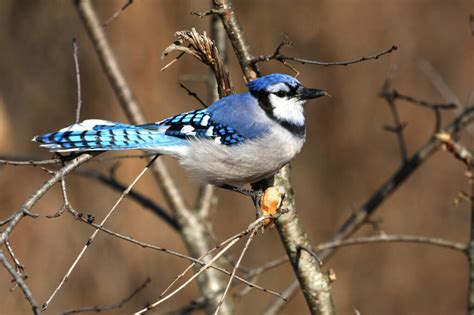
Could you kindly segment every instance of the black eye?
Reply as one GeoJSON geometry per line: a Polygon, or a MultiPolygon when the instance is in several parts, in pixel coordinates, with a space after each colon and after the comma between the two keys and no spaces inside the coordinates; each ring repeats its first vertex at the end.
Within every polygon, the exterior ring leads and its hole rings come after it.
{"type": "Polygon", "coordinates": [[[287,95],[288,94],[284,91],[280,91],[273,93],[279,97],[283,97],[287,95]]]}

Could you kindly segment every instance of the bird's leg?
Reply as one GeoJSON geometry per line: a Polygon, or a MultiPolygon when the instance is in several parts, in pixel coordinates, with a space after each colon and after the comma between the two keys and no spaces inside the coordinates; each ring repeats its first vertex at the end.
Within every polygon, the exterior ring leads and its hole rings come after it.
{"type": "Polygon", "coordinates": [[[261,196],[262,192],[263,191],[257,190],[252,190],[246,189],[242,187],[232,185],[228,184],[221,184],[217,187],[232,191],[237,192],[244,195],[254,198],[261,196]]]}
{"type": "Polygon", "coordinates": [[[247,196],[251,197],[252,200],[256,209],[256,217],[258,218],[265,214],[267,213],[263,210],[262,212],[261,204],[261,200],[264,195],[263,191],[259,189],[251,189],[253,190],[246,189],[241,187],[228,184],[222,184],[218,186],[218,187],[236,192],[240,193],[247,196]]]}
{"type": "Polygon", "coordinates": [[[251,197],[254,202],[255,203],[261,196],[263,192],[260,190],[252,190],[246,189],[241,187],[228,184],[220,184],[222,185],[218,185],[218,187],[232,191],[237,192],[244,195],[251,197]]]}

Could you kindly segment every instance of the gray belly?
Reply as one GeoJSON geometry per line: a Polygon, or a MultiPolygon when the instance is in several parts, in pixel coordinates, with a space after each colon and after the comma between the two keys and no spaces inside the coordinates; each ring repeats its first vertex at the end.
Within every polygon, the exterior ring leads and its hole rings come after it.
{"type": "Polygon", "coordinates": [[[227,146],[219,144],[211,140],[202,140],[194,141],[189,147],[186,153],[180,159],[180,163],[195,177],[199,180],[217,185],[225,183],[230,183],[238,184],[254,182],[264,178],[275,172],[292,159],[301,149],[304,142],[304,138],[296,138],[285,130],[285,132],[274,133],[258,139],[247,141],[241,144],[232,146],[227,146]]]}

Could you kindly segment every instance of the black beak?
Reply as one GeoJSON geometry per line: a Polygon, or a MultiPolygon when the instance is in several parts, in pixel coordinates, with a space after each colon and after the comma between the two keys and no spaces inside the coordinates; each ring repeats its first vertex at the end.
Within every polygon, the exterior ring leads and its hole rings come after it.
{"type": "Polygon", "coordinates": [[[324,96],[327,96],[328,94],[326,91],[318,89],[308,88],[302,87],[299,92],[298,95],[298,97],[302,100],[307,100],[316,98],[324,96]]]}

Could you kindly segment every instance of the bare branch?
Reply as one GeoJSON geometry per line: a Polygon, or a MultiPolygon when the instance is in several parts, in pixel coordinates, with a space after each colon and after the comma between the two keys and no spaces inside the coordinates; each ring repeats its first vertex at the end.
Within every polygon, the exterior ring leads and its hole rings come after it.
{"type": "Polygon", "coordinates": [[[79,123],[80,119],[80,114],[82,102],[81,93],[81,84],[80,73],[78,55],[78,47],[76,38],[73,38],[73,56],[75,65],[75,69],[77,86],[77,102],[76,113],[76,117],[75,124],[79,123]]]}
{"type": "Polygon", "coordinates": [[[457,104],[461,104],[459,99],[447,84],[439,72],[435,68],[428,60],[423,59],[418,62],[418,65],[422,71],[428,78],[436,89],[438,90],[440,94],[447,102],[457,104]]]}
{"type": "Polygon", "coordinates": [[[380,94],[386,101],[392,114],[394,126],[392,127],[385,127],[385,129],[394,133],[397,135],[400,151],[402,163],[406,163],[408,159],[408,155],[407,150],[406,143],[403,131],[407,124],[401,122],[399,113],[395,103],[395,99],[392,94],[389,93],[391,82],[391,78],[387,78],[382,87],[380,94]]]}
{"type": "Polygon", "coordinates": [[[450,134],[445,132],[442,132],[436,135],[438,140],[442,141],[446,150],[453,154],[455,158],[463,162],[467,167],[470,172],[471,170],[473,159],[472,152],[460,143],[454,140],[450,134]]]}
{"type": "Polygon", "coordinates": [[[127,2],[117,11],[101,25],[104,27],[107,27],[112,21],[116,19],[132,4],[134,0],[127,0],[127,2]]]}
{"type": "Polygon", "coordinates": [[[179,82],[180,87],[187,91],[188,95],[194,98],[205,108],[207,108],[208,107],[206,103],[202,101],[200,97],[194,92],[192,91],[183,84],[184,83],[179,82]]]}
{"type": "MultiPolygon", "coordinates": [[[[134,124],[141,124],[145,123],[142,113],[136,100],[118,65],[110,45],[102,28],[90,0],[75,0],[77,9],[89,34],[97,53],[103,69],[110,82],[113,89],[128,119],[134,124]]],[[[181,234],[189,251],[196,257],[198,257],[212,247],[213,241],[209,227],[203,223],[188,206],[165,165],[161,161],[157,161],[152,169],[153,174],[156,182],[161,189],[166,200],[181,229],[181,234]]],[[[213,296],[214,292],[225,285],[224,279],[217,272],[209,272],[202,275],[198,280],[200,288],[204,295],[213,296]]]]}
{"type": "MultiPolygon", "coordinates": [[[[175,219],[171,216],[161,207],[157,204],[151,199],[144,195],[138,192],[134,191],[130,191],[129,198],[135,201],[142,206],[150,210],[157,215],[166,223],[177,231],[179,230],[179,226],[175,219]]],[[[82,176],[94,179],[111,188],[116,191],[123,192],[126,188],[126,186],[115,178],[111,176],[107,176],[97,171],[88,169],[86,170],[77,170],[75,173],[82,176]]]]}
{"type": "Polygon", "coordinates": [[[346,66],[371,60],[376,60],[380,57],[384,55],[389,54],[398,49],[398,47],[394,45],[387,49],[381,52],[372,55],[364,56],[360,58],[353,60],[349,61],[327,62],[312,60],[289,56],[284,55],[280,53],[280,49],[285,46],[288,46],[288,44],[283,42],[279,45],[277,49],[273,54],[269,55],[263,55],[255,57],[249,61],[252,65],[261,62],[267,62],[273,60],[283,63],[287,61],[292,61],[297,62],[301,64],[309,64],[323,66],[346,66]]]}
{"type": "Polygon", "coordinates": [[[37,217],[38,215],[30,212],[31,209],[36,203],[51,187],[76,168],[91,159],[94,156],[91,154],[82,154],[71,161],[59,170],[55,172],[53,176],[49,179],[28,198],[25,202],[8,220],[7,226],[4,231],[0,235],[0,245],[4,244],[7,239],[14,228],[20,221],[24,216],[37,217]]]}
{"type": "Polygon", "coordinates": [[[24,266],[19,260],[16,256],[11,246],[9,241],[7,240],[5,243],[6,248],[14,263],[16,272],[20,276],[25,280],[27,279],[27,275],[25,274],[25,270],[24,266]]]}
{"type": "Polygon", "coordinates": [[[40,314],[40,310],[36,301],[27,285],[21,275],[16,272],[14,267],[10,264],[1,250],[0,251],[0,261],[6,269],[14,279],[15,283],[16,282],[23,292],[26,299],[31,306],[34,314],[40,314]]]}
{"type": "MultiPolygon", "coordinates": [[[[311,313],[316,314],[333,314],[334,310],[330,293],[330,286],[328,277],[322,273],[316,261],[311,255],[304,253],[296,260],[297,256],[295,250],[298,245],[311,248],[308,238],[303,230],[302,225],[297,215],[294,200],[294,195],[290,180],[290,173],[289,166],[286,165],[274,175],[274,184],[269,181],[262,181],[256,184],[251,188],[266,190],[270,185],[274,185],[283,196],[285,196],[283,208],[288,212],[281,215],[276,224],[281,238],[304,293],[306,301],[311,313]]],[[[253,80],[260,74],[256,64],[251,62],[254,57],[246,40],[242,29],[233,8],[230,0],[214,0],[214,9],[212,13],[218,14],[226,30],[240,64],[243,73],[247,81],[253,80]]]]}
{"type": "Polygon", "coordinates": [[[116,303],[110,305],[100,306],[85,307],[78,309],[73,310],[65,311],[61,313],[62,315],[82,313],[85,312],[95,312],[97,313],[121,308],[126,304],[135,296],[141,291],[151,282],[151,278],[147,278],[140,286],[136,288],[126,297],[120,301],[116,303]]]}
{"type": "MultiPolygon", "coordinates": [[[[37,157],[20,157],[4,156],[0,156],[0,165],[23,166],[34,166],[47,165],[60,164],[64,162],[64,159],[57,158],[42,160],[37,157]]],[[[90,162],[98,162],[114,160],[134,158],[147,158],[156,155],[155,153],[142,153],[140,154],[124,154],[113,156],[107,156],[97,157],[90,162]]]]}
{"type": "MultiPolygon", "coordinates": [[[[42,310],[46,310],[53,299],[59,291],[63,285],[69,278],[71,274],[89,246],[92,244],[100,229],[96,229],[90,237],[66,273],[62,278],[60,282],[56,288],[50,296],[42,306],[42,310]]],[[[158,157],[157,154],[145,167],[129,186],[123,191],[121,195],[109,211],[101,222],[99,226],[103,226],[113,213],[124,198],[128,195],[131,190],[140,179],[146,172],[158,157]]]]}
{"type": "Polygon", "coordinates": [[[472,163],[472,159],[469,160],[471,161],[469,170],[468,181],[471,187],[470,196],[471,215],[470,222],[470,236],[468,246],[468,260],[469,266],[468,285],[467,302],[468,310],[468,314],[474,314],[474,180],[473,176],[474,172],[474,164],[472,163]]]}
{"type": "Polygon", "coordinates": [[[466,254],[467,252],[467,245],[462,243],[453,242],[445,239],[421,236],[405,235],[392,235],[383,234],[375,236],[363,237],[350,239],[334,241],[326,243],[321,244],[316,247],[316,251],[324,251],[329,249],[333,249],[341,247],[356,245],[360,245],[376,243],[393,242],[397,242],[416,243],[449,249],[466,254]]]}
{"type": "MultiPolygon", "coordinates": [[[[363,205],[360,209],[352,214],[342,225],[338,230],[331,241],[337,241],[345,239],[351,235],[361,227],[373,214],[384,201],[415,171],[441,146],[442,142],[434,136],[424,145],[388,179],[379,187],[376,191],[363,205]]],[[[455,135],[462,129],[471,123],[474,118],[474,107],[467,108],[448,125],[445,129],[446,132],[455,135]]],[[[320,258],[326,260],[335,252],[336,248],[329,248],[318,253],[320,258]]],[[[290,296],[294,295],[298,287],[298,283],[294,280],[284,292],[290,296]]],[[[276,304],[268,308],[277,309],[282,303],[277,300],[271,302],[276,304]]]]}
{"type": "MultiPolygon", "coordinates": [[[[129,236],[123,235],[101,226],[89,220],[80,213],[75,211],[70,211],[74,216],[78,220],[112,236],[139,246],[143,248],[147,248],[155,250],[169,254],[189,261],[200,266],[204,266],[206,263],[196,258],[162,247],[139,241],[129,236]]],[[[264,288],[241,277],[237,276],[235,278],[248,286],[269,294],[277,296],[282,300],[286,300],[286,297],[277,292],[264,288]]],[[[219,245],[227,244],[237,238],[241,238],[251,232],[247,229],[233,236],[224,242],[219,245]]],[[[230,275],[231,272],[221,267],[215,265],[211,265],[210,268],[211,268],[225,274],[230,275]]],[[[211,250],[220,248],[222,246],[217,246],[211,250]]]]}
{"type": "Polygon", "coordinates": [[[302,251],[297,248],[303,247],[307,249],[311,249],[308,237],[304,231],[301,222],[297,216],[294,195],[292,194],[287,195],[286,192],[291,192],[290,171],[288,164],[275,175],[275,187],[283,188],[285,192],[285,197],[282,204],[281,209],[288,209],[287,213],[283,214],[275,221],[280,237],[301,287],[311,314],[334,314],[334,308],[331,297],[330,290],[330,281],[327,274],[323,273],[317,260],[310,254],[306,251],[302,251]]]}
{"type": "Polygon", "coordinates": [[[62,160],[60,159],[37,160],[16,160],[0,159],[0,164],[6,165],[19,166],[26,166],[24,165],[32,166],[45,165],[58,164],[62,163],[62,160]]]}
{"type": "Polygon", "coordinates": [[[252,231],[234,267],[233,268],[232,272],[227,285],[218,304],[214,314],[218,315],[220,308],[223,303],[232,283],[232,281],[241,262],[252,240],[256,233],[259,228],[257,225],[252,231]]]}
{"type": "MultiPolygon", "coordinates": [[[[268,216],[262,216],[255,221],[249,225],[247,229],[233,237],[228,240],[230,240],[224,248],[204,265],[200,268],[198,272],[191,277],[185,282],[175,290],[152,304],[147,306],[136,313],[137,314],[141,314],[155,307],[164,302],[180,291],[184,288],[197,277],[208,268],[212,267],[212,265],[218,258],[224,254],[233,246],[244,236],[247,234],[252,233],[262,227],[265,219],[268,219],[268,216]]],[[[231,273],[231,275],[234,274],[235,276],[235,272],[231,273]]]]}
{"type": "Polygon", "coordinates": [[[197,14],[201,17],[213,14],[217,14],[221,20],[227,33],[227,35],[231,43],[245,77],[249,81],[255,79],[260,74],[257,65],[251,63],[253,56],[251,52],[250,47],[245,37],[239,21],[235,12],[232,6],[232,0],[213,0],[215,8],[203,14],[197,14]]]}

